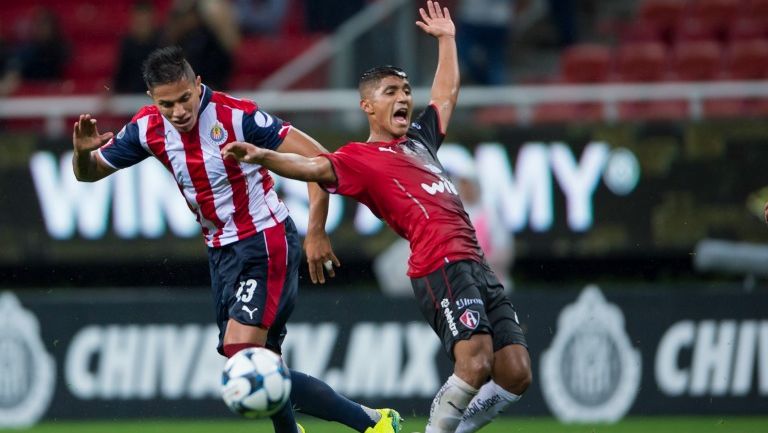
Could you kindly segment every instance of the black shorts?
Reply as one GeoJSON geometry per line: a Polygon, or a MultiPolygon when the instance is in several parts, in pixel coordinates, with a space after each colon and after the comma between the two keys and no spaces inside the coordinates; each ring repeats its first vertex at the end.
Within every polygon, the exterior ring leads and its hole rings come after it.
{"type": "Polygon", "coordinates": [[[465,260],[447,264],[426,276],[411,279],[413,290],[421,311],[427,321],[440,338],[450,359],[454,362],[453,347],[458,340],[467,340],[474,334],[483,333],[491,335],[493,340],[493,350],[497,351],[510,344],[520,344],[527,347],[527,343],[512,304],[504,294],[504,288],[486,263],[465,260]]]}
{"type": "Polygon", "coordinates": [[[286,333],[286,323],[293,310],[298,290],[298,268],[301,255],[299,236],[290,216],[283,222],[247,238],[219,248],[209,248],[208,251],[212,290],[216,311],[216,319],[219,329],[219,341],[217,349],[223,355],[223,338],[229,318],[247,325],[269,328],[266,346],[281,354],[280,347],[286,333]]]}

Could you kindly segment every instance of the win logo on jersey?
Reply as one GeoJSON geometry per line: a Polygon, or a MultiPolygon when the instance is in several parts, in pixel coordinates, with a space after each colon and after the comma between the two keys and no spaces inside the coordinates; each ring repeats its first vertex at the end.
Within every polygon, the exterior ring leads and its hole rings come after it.
{"type": "Polygon", "coordinates": [[[429,194],[434,196],[439,193],[447,192],[458,196],[458,191],[451,181],[441,176],[438,176],[439,180],[438,182],[434,182],[428,186],[426,183],[421,183],[421,187],[429,194]]]}

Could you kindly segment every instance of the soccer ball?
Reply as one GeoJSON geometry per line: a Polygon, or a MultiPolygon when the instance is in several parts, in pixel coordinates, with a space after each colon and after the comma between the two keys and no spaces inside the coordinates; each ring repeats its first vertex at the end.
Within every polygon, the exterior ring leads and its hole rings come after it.
{"type": "Polygon", "coordinates": [[[222,397],[227,406],[234,412],[249,418],[269,417],[283,407],[289,399],[291,387],[290,373],[288,367],[279,355],[267,349],[254,347],[241,350],[233,356],[226,362],[222,377],[222,397]]]}

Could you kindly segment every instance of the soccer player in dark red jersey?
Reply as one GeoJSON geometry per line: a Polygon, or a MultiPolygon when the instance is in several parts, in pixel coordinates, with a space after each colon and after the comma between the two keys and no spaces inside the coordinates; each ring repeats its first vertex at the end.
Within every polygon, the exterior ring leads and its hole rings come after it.
{"type": "MultiPolygon", "coordinates": [[[[238,99],[203,85],[177,46],[155,50],[144,63],[143,76],[153,103],[140,109],[118,134],[98,132],[95,119],[85,113],[73,126],[73,169],[78,180],[93,182],[150,157],[155,157],[168,169],[201,226],[208,252],[216,318],[220,332],[217,350],[228,358],[246,347],[263,346],[278,353],[286,333],[286,323],[293,309],[298,289],[298,267],[301,254],[298,234],[285,206],[274,191],[274,182],[265,168],[222,158],[220,150],[228,143],[238,140],[282,152],[290,152],[311,157],[326,151],[315,140],[289,124],[262,110],[252,101],[238,99]]],[[[324,382],[299,372],[291,371],[292,385],[291,401],[272,417],[276,433],[297,433],[304,430],[295,424],[293,406],[305,413],[327,420],[340,422],[362,433],[398,433],[401,427],[399,414],[391,409],[373,410],[348,400],[334,391],[324,382]]],[[[310,213],[305,243],[311,281],[324,283],[324,262],[338,263],[324,229],[329,196],[315,184],[309,184],[310,213]]],[[[330,277],[334,276],[333,268],[327,268],[330,277]]]]}
{"type": "Polygon", "coordinates": [[[398,234],[410,242],[409,276],[422,313],[441,339],[448,355],[454,362],[454,371],[433,400],[426,433],[473,432],[489,422],[525,392],[531,381],[530,360],[526,342],[514,307],[504,295],[502,286],[487,264],[457,192],[436,156],[456,103],[459,90],[459,72],[455,41],[455,28],[448,11],[436,2],[428,1],[426,9],[420,9],[421,20],[415,24],[438,40],[438,63],[431,91],[431,102],[424,112],[411,124],[413,99],[407,76],[402,70],[389,66],[374,68],[363,74],[359,83],[360,107],[367,115],[371,133],[366,143],[350,142],[333,153],[312,157],[271,151],[240,142],[230,143],[221,151],[225,157],[261,165],[285,177],[319,183],[328,191],[351,197],[366,205],[398,234]]]}

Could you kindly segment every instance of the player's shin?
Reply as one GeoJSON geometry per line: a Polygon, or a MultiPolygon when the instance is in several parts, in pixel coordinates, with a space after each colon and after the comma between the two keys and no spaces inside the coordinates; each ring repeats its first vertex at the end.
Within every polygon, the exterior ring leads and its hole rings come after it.
{"type": "Polygon", "coordinates": [[[482,386],[477,394],[468,405],[460,422],[455,433],[471,433],[475,432],[492,421],[498,414],[502,412],[509,406],[519,400],[521,396],[512,393],[504,389],[491,380],[482,386]]]}
{"type": "Polygon", "coordinates": [[[299,433],[299,429],[295,420],[293,406],[290,399],[280,410],[270,417],[272,422],[275,433],[299,433]]]}
{"type": "Polygon", "coordinates": [[[454,374],[450,376],[441,389],[439,390],[432,403],[429,420],[426,427],[425,433],[454,433],[461,420],[466,408],[477,392],[479,391],[454,374]]]}

